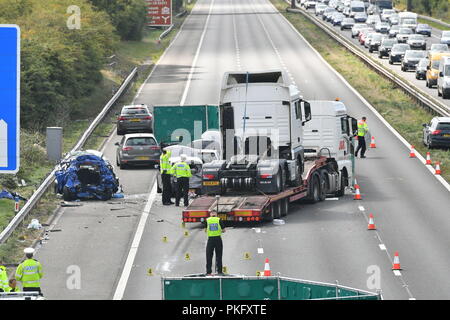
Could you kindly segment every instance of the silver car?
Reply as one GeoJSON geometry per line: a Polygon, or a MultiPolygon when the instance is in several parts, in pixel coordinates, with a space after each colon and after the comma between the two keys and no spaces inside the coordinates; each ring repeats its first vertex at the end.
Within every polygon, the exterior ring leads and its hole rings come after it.
{"type": "Polygon", "coordinates": [[[117,120],[117,134],[121,135],[125,134],[129,132],[146,132],[153,133],[152,121],[153,123],[153,116],[146,105],[142,104],[143,105],[128,105],[123,107],[121,112],[117,120]]]}
{"type": "Polygon", "coordinates": [[[449,52],[449,49],[447,45],[445,44],[440,44],[434,43],[436,44],[431,44],[430,50],[429,51],[430,53],[441,52],[449,52]]]}
{"type": "Polygon", "coordinates": [[[153,134],[145,133],[138,133],[134,134],[128,134],[124,136],[121,141],[114,144],[118,146],[116,154],[116,164],[122,169],[130,165],[149,165],[154,166],[155,164],[159,164],[161,152],[161,150],[153,134]]]}
{"type": "Polygon", "coordinates": [[[440,42],[441,44],[445,44],[450,45],[450,31],[442,31],[441,39],[440,42]]]}
{"type": "Polygon", "coordinates": [[[396,36],[396,37],[399,43],[406,43],[409,37],[409,36],[413,34],[413,32],[411,29],[407,28],[401,28],[396,36]]]}
{"type": "Polygon", "coordinates": [[[419,34],[414,34],[410,35],[406,43],[409,44],[412,49],[415,49],[426,50],[426,41],[424,36],[419,34]]]}

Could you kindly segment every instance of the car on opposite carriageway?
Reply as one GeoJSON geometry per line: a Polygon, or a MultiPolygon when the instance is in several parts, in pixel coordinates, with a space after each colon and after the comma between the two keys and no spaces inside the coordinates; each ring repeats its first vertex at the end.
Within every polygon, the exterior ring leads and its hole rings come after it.
{"type": "Polygon", "coordinates": [[[427,54],[425,51],[421,50],[407,50],[405,53],[404,57],[402,58],[401,69],[402,71],[415,70],[417,65],[422,58],[426,58],[427,54]]]}
{"type": "Polygon", "coordinates": [[[425,80],[426,78],[427,67],[429,63],[429,62],[428,58],[422,58],[419,62],[416,67],[415,78],[419,80],[425,80]]]}
{"type": "Polygon", "coordinates": [[[380,59],[386,56],[387,57],[389,57],[389,53],[390,53],[393,46],[399,42],[396,39],[384,37],[382,41],[380,46],[378,50],[379,52],[378,56],[380,59]]]}
{"type": "Polygon", "coordinates": [[[401,43],[397,43],[399,44],[395,44],[392,48],[389,57],[389,64],[392,64],[396,62],[401,62],[404,55],[407,50],[410,50],[410,46],[407,44],[401,43]]]}
{"type": "Polygon", "coordinates": [[[429,124],[423,124],[423,141],[424,145],[431,149],[435,147],[441,147],[450,148],[450,117],[434,117],[429,124]]]}
{"type": "Polygon", "coordinates": [[[428,24],[418,24],[418,26],[416,28],[416,33],[419,34],[425,35],[429,37],[431,37],[432,29],[428,24]]]}

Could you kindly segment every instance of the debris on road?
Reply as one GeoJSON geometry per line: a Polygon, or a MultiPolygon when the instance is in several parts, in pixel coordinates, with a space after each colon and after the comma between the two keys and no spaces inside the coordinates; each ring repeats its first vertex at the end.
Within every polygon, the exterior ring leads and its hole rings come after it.
{"type": "Polygon", "coordinates": [[[42,226],[37,219],[32,219],[30,224],[29,224],[27,228],[29,229],[33,229],[38,230],[42,228],[42,226]]]}
{"type": "Polygon", "coordinates": [[[274,225],[284,225],[285,223],[285,221],[281,219],[274,219],[273,222],[274,225]]]}

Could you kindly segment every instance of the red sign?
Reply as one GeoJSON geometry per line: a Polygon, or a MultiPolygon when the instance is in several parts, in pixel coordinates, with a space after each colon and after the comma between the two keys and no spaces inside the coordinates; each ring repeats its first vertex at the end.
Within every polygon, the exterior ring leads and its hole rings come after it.
{"type": "Polygon", "coordinates": [[[147,14],[147,26],[170,26],[172,23],[172,0],[146,0],[147,14]]]}

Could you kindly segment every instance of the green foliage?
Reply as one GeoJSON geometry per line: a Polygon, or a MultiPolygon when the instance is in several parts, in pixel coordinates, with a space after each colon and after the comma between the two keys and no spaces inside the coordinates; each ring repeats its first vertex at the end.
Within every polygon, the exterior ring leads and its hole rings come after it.
{"type": "Polygon", "coordinates": [[[116,29],[122,40],[142,40],[142,32],[146,18],[146,5],[144,0],[89,0],[97,9],[105,11],[110,17],[112,23],[116,29]]]}
{"type": "MultiPolygon", "coordinates": [[[[449,0],[411,0],[411,11],[421,14],[434,17],[440,19],[444,21],[450,21],[450,14],[449,10],[450,8],[450,4],[449,0]]],[[[393,2],[402,7],[406,8],[407,0],[397,0],[393,2]]]]}
{"type": "Polygon", "coordinates": [[[5,23],[15,23],[21,27],[21,111],[22,127],[38,129],[48,125],[62,125],[69,120],[71,114],[79,108],[78,100],[89,94],[102,77],[100,71],[104,62],[104,58],[112,53],[117,43],[118,38],[107,14],[101,11],[94,10],[91,4],[86,0],[49,0],[45,1],[35,0],[0,0],[0,8],[4,7],[6,11],[0,11],[0,22],[5,23]],[[67,23],[70,16],[67,12],[67,8],[72,5],[77,5],[81,10],[80,29],[69,29],[67,23]]]}

